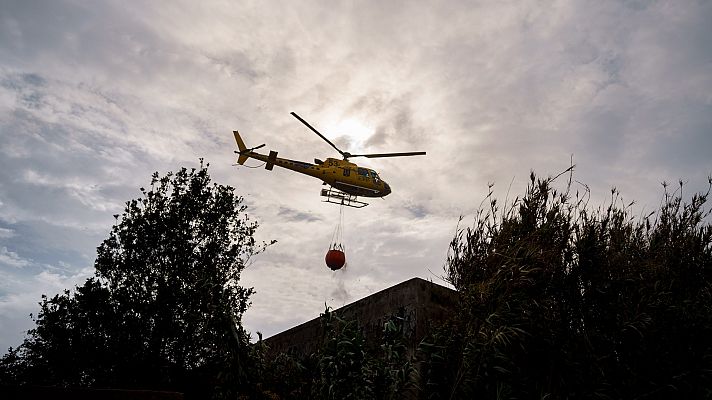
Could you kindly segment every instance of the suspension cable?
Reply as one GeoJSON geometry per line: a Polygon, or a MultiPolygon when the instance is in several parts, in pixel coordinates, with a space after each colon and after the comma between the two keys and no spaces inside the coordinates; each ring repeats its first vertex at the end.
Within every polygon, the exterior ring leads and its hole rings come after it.
{"type": "Polygon", "coordinates": [[[331,240],[330,249],[337,249],[343,251],[342,238],[343,238],[344,212],[344,206],[343,201],[339,209],[339,217],[338,222],[333,232],[331,240]]]}

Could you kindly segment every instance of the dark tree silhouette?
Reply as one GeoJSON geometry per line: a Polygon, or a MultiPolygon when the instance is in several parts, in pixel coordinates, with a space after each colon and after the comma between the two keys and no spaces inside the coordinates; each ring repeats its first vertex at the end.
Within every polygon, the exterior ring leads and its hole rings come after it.
{"type": "Polygon", "coordinates": [[[88,279],[83,286],[51,298],[43,297],[35,325],[22,345],[10,351],[2,360],[0,376],[5,383],[46,385],[170,389],[191,392],[229,394],[244,385],[248,372],[248,336],[241,326],[241,317],[249,305],[248,298],[253,290],[239,286],[240,274],[249,258],[258,250],[253,237],[257,224],[248,220],[241,197],[235,196],[233,188],[211,183],[207,168],[202,163],[200,168],[153,176],[150,189],[141,188],[142,197],[129,201],[107,238],[99,247],[95,264],[97,277],[88,279]]]}

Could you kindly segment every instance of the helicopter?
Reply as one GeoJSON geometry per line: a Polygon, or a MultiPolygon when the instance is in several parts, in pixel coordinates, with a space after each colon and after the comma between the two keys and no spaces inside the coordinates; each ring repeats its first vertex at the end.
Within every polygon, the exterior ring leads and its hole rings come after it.
{"type": "Polygon", "coordinates": [[[322,189],[321,196],[326,197],[324,201],[359,208],[364,207],[369,204],[359,200],[357,196],[366,197],[384,197],[391,193],[392,189],[379,175],[375,170],[359,166],[349,161],[350,158],[360,157],[371,158],[394,157],[425,155],[425,152],[376,153],[370,154],[353,154],[343,151],[293,111],[292,115],[335,149],[344,159],[327,158],[323,161],[315,158],[313,163],[299,161],[277,157],[278,152],[270,151],[268,155],[258,153],[254,151],[265,146],[265,143],[248,149],[238,131],[232,131],[239,150],[233,152],[238,154],[237,164],[242,166],[249,157],[265,162],[265,169],[272,170],[275,165],[284,168],[317,178],[323,181],[323,185],[329,185],[330,189],[322,189]]]}

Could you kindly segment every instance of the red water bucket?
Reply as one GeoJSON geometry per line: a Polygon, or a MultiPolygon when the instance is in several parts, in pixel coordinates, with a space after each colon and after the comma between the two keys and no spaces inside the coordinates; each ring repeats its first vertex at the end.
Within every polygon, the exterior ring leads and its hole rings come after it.
{"type": "Polygon", "coordinates": [[[340,269],[344,266],[345,262],[345,255],[343,251],[335,249],[331,249],[326,253],[325,260],[327,265],[331,270],[335,271],[340,269]]]}

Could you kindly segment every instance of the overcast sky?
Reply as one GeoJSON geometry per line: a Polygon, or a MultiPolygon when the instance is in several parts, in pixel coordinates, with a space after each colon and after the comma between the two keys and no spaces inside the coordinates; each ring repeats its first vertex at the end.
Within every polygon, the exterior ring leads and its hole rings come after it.
{"type": "Polygon", "coordinates": [[[245,198],[251,218],[260,222],[259,240],[279,240],[245,270],[241,282],[258,290],[244,319],[247,330],[270,335],[319,315],[325,304],[338,307],[412,277],[437,280],[460,214],[468,224],[492,181],[498,197],[520,195],[531,169],[544,176],[557,174],[575,160],[575,178],[591,187],[592,205],[602,204],[615,186],[641,210],[653,210],[660,200],[662,181],[686,180],[690,192],[704,188],[712,167],[712,1],[644,1],[308,1],[144,1],[0,0],[0,351],[20,344],[42,293],[52,295],[92,276],[95,253],[127,199],[137,198],[155,170],[162,174],[208,160],[214,181],[234,187],[245,198]],[[346,209],[343,241],[349,267],[334,273],[323,262],[340,208],[320,201],[320,181],[288,171],[236,168],[231,130],[239,129],[248,145],[262,144],[284,157],[306,161],[339,155],[288,114],[297,112],[344,150],[352,152],[428,151],[424,158],[353,160],[378,170],[394,191],[385,199],[372,199],[366,209],[346,209]]]}

